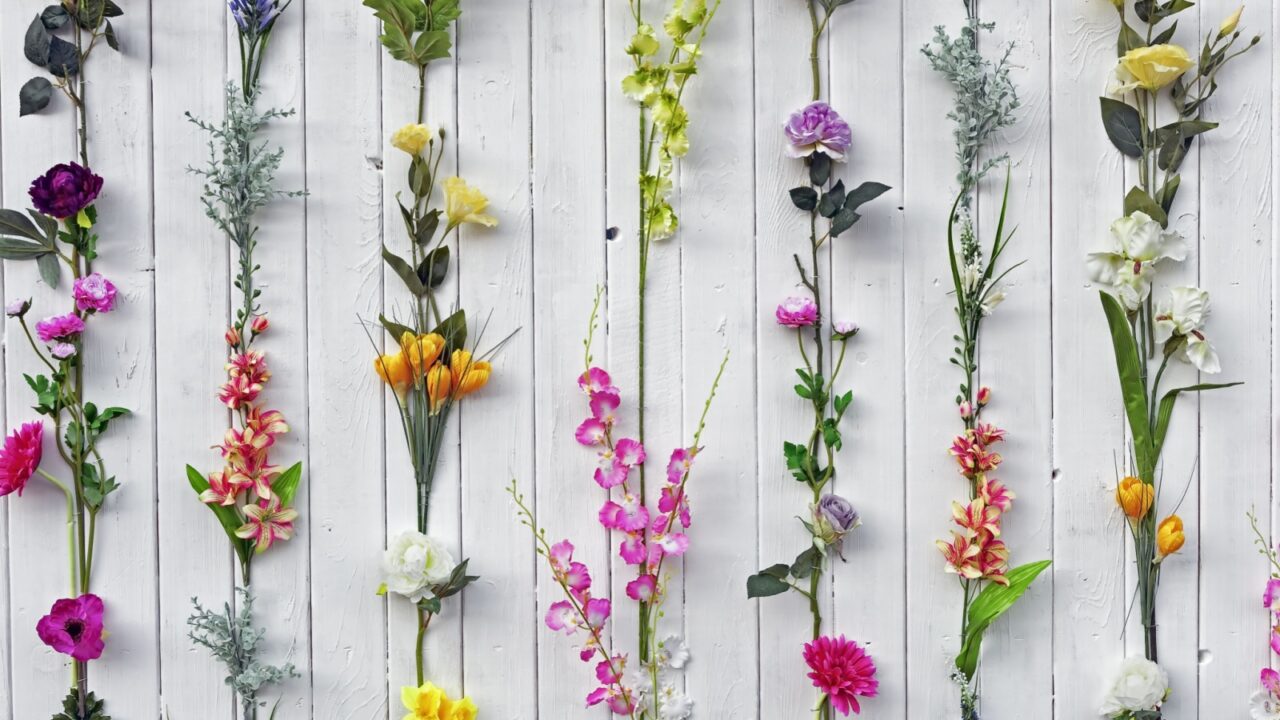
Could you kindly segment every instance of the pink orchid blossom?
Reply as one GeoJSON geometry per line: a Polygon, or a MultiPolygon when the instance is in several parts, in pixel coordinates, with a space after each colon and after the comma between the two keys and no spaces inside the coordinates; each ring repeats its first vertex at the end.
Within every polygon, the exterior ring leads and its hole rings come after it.
{"type": "Polygon", "coordinates": [[[613,385],[610,375],[604,370],[597,367],[591,367],[579,379],[579,385],[581,389],[589,395],[593,395],[597,393],[609,393],[617,395],[619,390],[613,385]]]}
{"type": "Polygon", "coordinates": [[[293,522],[298,516],[297,511],[291,508],[282,508],[280,498],[273,496],[254,505],[247,505],[243,509],[247,522],[234,532],[238,538],[255,540],[255,552],[260,553],[267,551],[276,540],[289,540],[293,534],[293,522]]]}
{"type": "Polygon", "coordinates": [[[1280,613],[1280,578],[1271,578],[1268,581],[1263,598],[1263,604],[1265,608],[1273,613],[1280,613]]]}
{"type": "Polygon", "coordinates": [[[642,444],[635,440],[627,438],[618,441],[614,449],[615,454],[620,462],[629,467],[636,467],[643,464],[646,458],[645,450],[642,444]]]}
{"type": "Polygon", "coordinates": [[[589,406],[593,417],[610,427],[616,423],[616,411],[620,405],[620,395],[611,392],[603,391],[591,394],[589,406]]]}
{"type": "Polygon", "coordinates": [[[599,682],[606,685],[614,685],[621,681],[625,667],[626,661],[624,656],[615,654],[611,659],[606,659],[599,662],[596,667],[596,676],[599,682]]]}
{"type": "Polygon", "coordinates": [[[680,483],[686,474],[690,471],[696,452],[691,448],[678,448],[671,453],[667,468],[667,476],[668,482],[674,485],[680,483]]]}
{"type": "Polygon", "coordinates": [[[629,565],[638,565],[644,562],[648,554],[645,542],[643,538],[636,534],[631,534],[621,544],[619,550],[620,557],[629,565]]]}
{"type": "Polygon", "coordinates": [[[572,634],[577,630],[579,622],[576,611],[571,603],[565,600],[552,603],[549,607],[544,620],[547,627],[556,632],[563,632],[567,634],[572,634]]]}
{"type": "Polygon", "coordinates": [[[601,453],[600,463],[594,474],[594,480],[602,489],[609,489],[619,486],[626,482],[631,468],[625,464],[614,455],[613,451],[606,451],[601,453]]]}

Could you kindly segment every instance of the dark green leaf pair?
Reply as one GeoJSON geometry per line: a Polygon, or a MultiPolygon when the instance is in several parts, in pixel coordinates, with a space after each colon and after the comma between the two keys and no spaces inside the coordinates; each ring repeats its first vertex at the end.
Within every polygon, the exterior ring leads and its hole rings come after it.
{"type": "Polygon", "coordinates": [[[85,699],[85,709],[83,713],[80,712],[79,694],[77,688],[73,687],[62,703],[63,711],[53,716],[51,720],[111,720],[110,716],[105,714],[105,704],[103,700],[97,698],[93,692],[87,692],[85,699]]]}
{"type": "Polygon", "coordinates": [[[794,587],[788,579],[804,580],[810,577],[821,568],[823,556],[816,546],[811,545],[798,555],[791,565],[783,563],[775,564],[747,578],[747,598],[768,597],[781,594],[794,587]]]}
{"type": "Polygon", "coordinates": [[[56,220],[30,210],[25,214],[14,210],[0,209],[0,260],[36,260],[42,280],[49,286],[56,288],[59,282],[60,268],[56,248],[58,229],[56,220]]]}
{"type": "Polygon", "coordinates": [[[461,15],[458,0],[437,0],[427,3],[422,0],[364,0],[362,4],[374,10],[375,16],[383,22],[383,33],[379,39],[394,58],[424,69],[432,60],[449,58],[452,45],[447,27],[461,15]]]}
{"type": "Polygon", "coordinates": [[[51,381],[47,376],[41,375],[33,376],[24,374],[25,380],[37,397],[37,404],[32,408],[40,414],[53,417],[57,411],[58,407],[59,388],[55,381],[51,381]]]}
{"type": "Polygon", "coordinates": [[[786,459],[788,469],[797,481],[812,485],[817,481],[818,474],[817,463],[806,445],[788,442],[784,442],[784,455],[786,459]]]}

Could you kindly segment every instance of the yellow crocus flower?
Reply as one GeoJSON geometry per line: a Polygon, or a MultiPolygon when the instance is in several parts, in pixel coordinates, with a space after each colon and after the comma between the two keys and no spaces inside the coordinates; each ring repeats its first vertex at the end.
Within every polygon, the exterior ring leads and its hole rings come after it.
{"type": "Polygon", "coordinates": [[[1183,522],[1177,515],[1171,515],[1159,523],[1157,530],[1156,542],[1158,553],[1158,560],[1162,560],[1166,557],[1179,551],[1185,543],[1185,538],[1183,522]]]}
{"type": "Polygon", "coordinates": [[[464,350],[455,350],[452,355],[450,364],[452,372],[457,384],[457,396],[462,397],[470,394],[484,387],[488,382],[492,372],[492,367],[489,362],[473,360],[471,352],[464,350]]]}
{"type": "Polygon", "coordinates": [[[381,355],[374,360],[375,371],[381,379],[395,391],[397,395],[402,396],[415,381],[415,376],[403,353],[381,355]]]}
{"type": "Polygon", "coordinates": [[[1135,477],[1126,477],[1118,485],[1116,491],[1116,499],[1118,504],[1129,519],[1134,521],[1141,520],[1149,511],[1154,501],[1154,488],[1135,477]]]}
{"type": "Polygon", "coordinates": [[[400,339],[402,350],[417,377],[421,377],[432,364],[437,360],[444,349],[446,343],[443,337],[436,333],[432,333],[415,336],[411,333],[405,332],[400,339]]]}
{"type": "Polygon", "coordinates": [[[449,397],[453,387],[454,378],[449,368],[442,364],[437,363],[431,367],[427,374],[427,389],[432,412],[436,412],[449,397]]]}

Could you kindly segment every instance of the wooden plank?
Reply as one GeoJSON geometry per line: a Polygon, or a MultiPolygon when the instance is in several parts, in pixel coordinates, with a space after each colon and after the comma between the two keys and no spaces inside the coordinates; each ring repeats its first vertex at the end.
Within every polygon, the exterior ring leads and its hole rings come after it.
{"type": "Polygon", "coordinates": [[[373,720],[399,714],[398,693],[387,701],[386,608],[373,594],[380,582],[385,506],[382,477],[389,466],[384,458],[383,388],[372,369],[373,352],[361,321],[375,321],[382,304],[380,242],[383,200],[380,161],[382,150],[378,25],[367,8],[352,3],[305,15],[306,177],[311,194],[306,198],[307,264],[309,421],[312,428],[307,477],[311,499],[306,522],[314,529],[311,537],[312,691],[314,717],[329,720],[373,720]]]}
{"type": "MultiPolygon", "coordinates": [[[[523,492],[535,501],[539,524],[546,528],[552,543],[568,537],[576,546],[575,558],[591,567],[596,596],[608,596],[610,559],[613,550],[596,520],[603,495],[590,477],[597,458],[574,440],[574,430],[589,412],[576,380],[585,368],[581,347],[595,286],[605,281],[605,213],[604,94],[616,92],[617,75],[604,76],[603,5],[596,0],[565,0],[554,7],[546,3],[532,3],[532,58],[533,236],[537,244],[533,255],[535,316],[530,332],[534,345],[534,424],[539,440],[535,449],[535,482],[519,477],[523,492]]],[[[537,560],[537,613],[529,621],[536,623],[538,717],[603,718],[608,711],[587,711],[584,698],[595,687],[591,667],[580,662],[573,648],[575,640],[552,633],[542,622],[549,605],[563,598],[561,590],[550,577],[543,560],[537,560]]],[[[612,368],[603,319],[593,349],[596,365],[612,368]]]]}
{"type": "MultiPolygon", "coordinates": [[[[1269,570],[1250,544],[1244,511],[1255,507],[1265,527],[1276,511],[1270,503],[1275,410],[1266,388],[1275,385],[1274,345],[1263,338],[1273,319],[1274,278],[1276,109],[1267,102],[1275,99],[1275,31],[1280,18],[1273,5],[1256,3],[1247,6],[1241,26],[1245,43],[1256,33],[1264,33],[1264,42],[1223,70],[1219,89],[1206,110],[1207,117],[1223,124],[1202,140],[1200,158],[1200,280],[1213,300],[1213,314],[1206,330],[1221,357],[1224,372],[1211,380],[1243,380],[1246,386],[1205,394],[1200,401],[1200,457],[1204,491],[1200,495],[1200,527],[1187,543],[1198,542],[1200,553],[1199,580],[1200,718],[1247,715],[1249,696],[1259,688],[1258,671],[1275,660],[1265,644],[1268,622],[1258,603],[1269,570]]],[[[1236,8],[1234,3],[1210,0],[1201,5],[1201,27],[1209,31],[1236,8]]]]}
{"type": "Polygon", "coordinates": [[[493,359],[494,371],[488,386],[460,403],[458,425],[465,442],[461,450],[462,489],[460,510],[463,518],[461,557],[470,557],[470,570],[482,579],[467,589],[456,609],[462,613],[464,687],[489,716],[516,719],[537,717],[535,634],[542,631],[536,620],[536,601],[529,592],[511,592],[511,588],[533,588],[537,568],[528,530],[512,521],[506,487],[510,478],[532,479],[534,466],[534,346],[536,289],[533,283],[535,247],[531,200],[531,17],[524,9],[472,4],[459,20],[458,166],[463,177],[491,198],[490,211],[500,222],[497,228],[464,227],[460,235],[460,296],[476,334],[488,323],[477,348],[484,352],[513,332],[517,333],[493,359]],[[496,428],[512,428],[507,432],[492,432],[496,428]]]}
{"type": "Polygon", "coordinates": [[[232,717],[233,694],[223,682],[225,667],[205,649],[195,646],[188,636],[193,596],[207,608],[218,609],[231,599],[234,567],[228,538],[213,514],[200,502],[187,483],[185,467],[190,464],[206,473],[219,469],[220,457],[210,446],[222,440],[230,417],[215,395],[225,378],[228,289],[228,240],[205,214],[201,199],[203,179],[184,169],[207,166],[209,136],[184,116],[187,111],[204,121],[218,123],[224,114],[224,75],[217,72],[190,73],[190,67],[217,69],[225,66],[226,7],[208,2],[193,17],[191,9],[162,3],[154,8],[153,22],[174,31],[153,37],[153,177],[164,179],[154,185],[155,226],[160,229],[155,242],[156,306],[166,309],[155,316],[157,405],[156,430],[158,473],[158,535],[182,541],[158,544],[162,708],[176,717],[232,717]]]}
{"type": "MultiPolygon", "coordinates": [[[[682,294],[684,425],[689,435],[696,427],[717,368],[726,351],[732,353],[713,405],[688,490],[694,524],[690,530],[691,546],[684,565],[686,636],[692,657],[685,673],[688,693],[699,717],[755,717],[758,691],[758,619],[755,602],[745,596],[745,578],[758,569],[755,542],[757,518],[756,479],[755,310],[749,299],[754,297],[754,247],[748,240],[754,234],[754,203],[752,79],[743,69],[752,65],[753,23],[750,3],[725,3],[712,23],[699,73],[687,94],[692,152],[681,167],[682,186],[680,252],[685,285],[682,294]]],[[[667,458],[666,447],[652,457],[658,469],[667,458]]]]}
{"type": "Polygon", "coordinates": [[[1079,689],[1055,694],[1054,716],[1062,720],[1096,716],[1106,684],[1124,652],[1122,637],[1128,593],[1124,577],[1123,524],[1114,502],[1115,466],[1111,452],[1118,452],[1124,428],[1104,315],[1085,271],[1084,254],[1102,242],[1117,214],[1115,198],[1122,192],[1123,164],[1099,126],[1096,100],[1114,63],[1116,28],[1115,9],[1102,3],[1080,4],[1054,3],[1052,10],[1053,119],[1051,152],[1054,159],[1052,190],[1054,384],[1054,496],[1053,639],[1055,687],[1079,689]]]}
{"type": "Polygon", "coordinates": [[[904,334],[903,257],[904,253],[902,73],[882,71],[886,64],[901,63],[905,52],[916,63],[914,47],[903,48],[901,6],[880,2],[847,4],[832,18],[830,100],[853,127],[854,146],[849,161],[838,170],[850,188],[871,179],[892,186],[892,190],[866,207],[861,221],[832,244],[832,318],[858,322],[860,330],[850,347],[841,386],[853,390],[854,400],[844,425],[845,446],[840,456],[835,491],[852,500],[864,523],[846,542],[846,562],[832,561],[836,610],[828,625],[830,633],[842,633],[863,644],[876,661],[880,695],[864,704],[870,716],[907,720],[908,669],[905,644],[907,615],[904,574],[906,502],[904,476],[904,334]]]}

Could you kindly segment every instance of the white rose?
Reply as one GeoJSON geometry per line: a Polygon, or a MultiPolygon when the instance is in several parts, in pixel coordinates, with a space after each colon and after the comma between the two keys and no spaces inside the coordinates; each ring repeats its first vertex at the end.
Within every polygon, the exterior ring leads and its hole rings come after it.
{"type": "Polygon", "coordinates": [[[431,595],[430,588],[448,579],[455,567],[454,559],[442,543],[433,538],[415,531],[405,531],[393,538],[384,554],[383,565],[384,581],[388,591],[402,595],[415,603],[431,595]]]}
{"type": "Polygon", "coordinates": [[[1155,710],[1165,698],[1169,689],[1169,681],[1167,673],[1155,663],[1140,657],[1132,657],[1124,660],[1105,698],[1100,712],[1103,716],[1111,717],[1126,711],[1155,710]]]}

